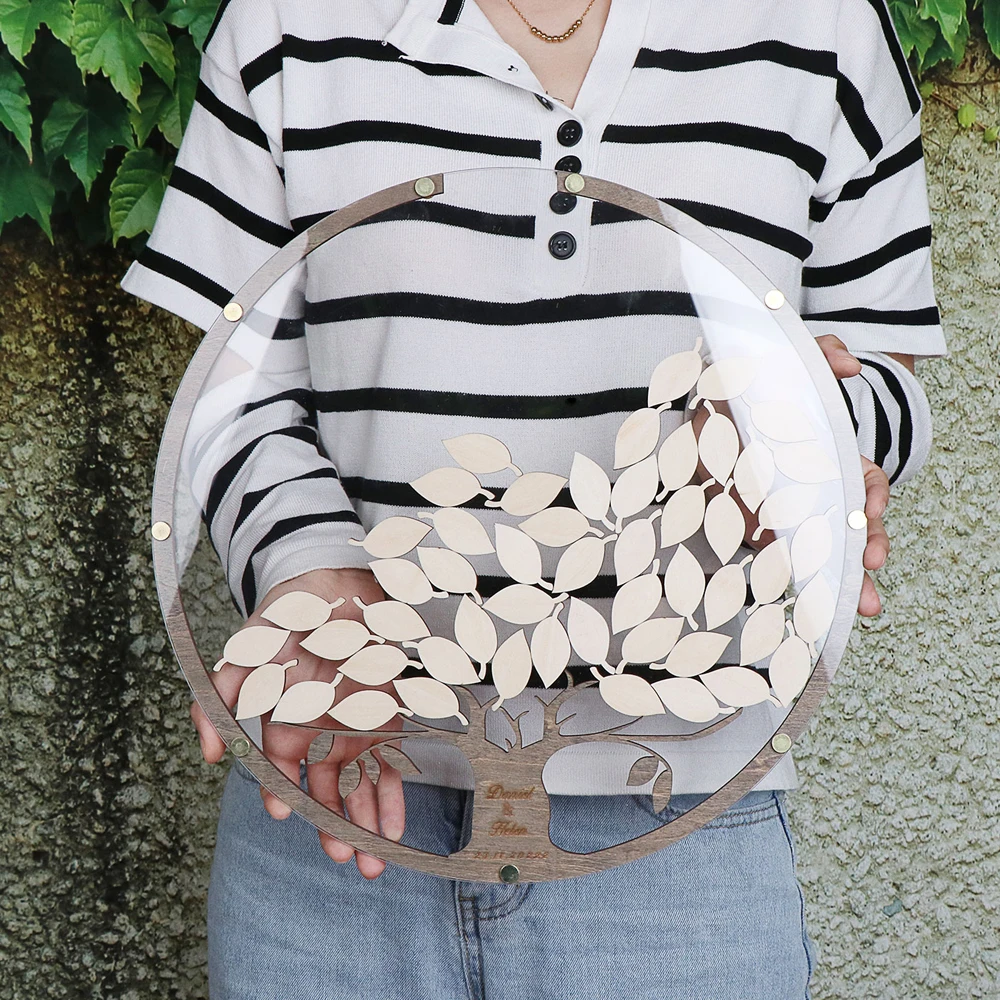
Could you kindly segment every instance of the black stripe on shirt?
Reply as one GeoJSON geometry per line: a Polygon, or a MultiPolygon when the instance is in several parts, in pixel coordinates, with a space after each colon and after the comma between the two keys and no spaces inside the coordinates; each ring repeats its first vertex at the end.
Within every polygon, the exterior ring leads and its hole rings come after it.
{"type": "Polygon", "coordinates": [[[831,51],[807,49],[776,40],[762,40],[753,43],[728,49],[699,52],[675,49],[656,50],[645,48],[640,49],[635,64],[635,68],[655,68],[678,72],[692,72],[739,65],[754,61],[765,61],[834,79],[837,74],[837,54],[831,51]]]}
{"type": "Polygon", "coordinates": [[[202,50],[206,51],[214,35],[229,4],[230,0],[221,0],[211,25],[203,43],[202,50]]]}
{"type": "Polygon", "coordinates": [[[138,260],[141,265],[150,269],[183,285],[222,308],[232,299],[232,293],[221,285],[189,266],[173,258],[154,250],[147,244],[140,254],[138,260]]]}
{"type": "MultiPolygon", "coordinates": [[[[494,213],[428,200],[421,200],[403,204],[361,221],[358,226],[398,220],[417,221],[427,221],[494,235],[529,239],[535,236],[535,217],[531,215],[515,215],[494,213]]],[[[313,214],[292,220],[293,229],[298,233],[331,214],[333,210],[313,214]]]]}
{"type": "Polygon", "coordinates": [[[254,213],[238,202],[219,191],[214,185],[176,165],[170,176],[170,186],[196,199],[211,208],[238,228],[262,241],[280,248],[294,236],[294,231],[254,213]]]}
{"type": "Polygon", "coordinates": [[[890,450],[892,442],[892,434],[890,421],[877,391],[868,384],[871,390],[875,421],[874,449],[873,462],[881,468],[884,468],[885,460],[890,450]]]}
{"type": "Polygon", "coordinates": [[[323,149],[358,142],[400,142],[490,155],[541,160],[541,141],[460,132],[407,122],[375,121],[344,121],[334,125],[315,128],[286,128],[283,133],[284,151],[323,149]]]}
{"type": "Polygon", "coordinates": [[[821,152],[783,132],[732,122],[691,122],[668,125],[628,125],[608,124],[602,136],[602,141],[635,144],[708,142],[755,150],[787,158],[818,181],[824,169],[826,158],[821,152]]]}
{"type": "Polygon", "coordinates": [[[838,380],[837,384],[840,389],[843,398],[851,420],[855,434],[859,432],[859,422],[854,410],[853,404],[847,389],[844,385],[842,380],[838,380]]]}
{"type": "Polygon", "coordinates": [[[582,294],[553,299],[539,299],[520,302],[496,302],[426,293],[408,292],[376,293],[305,303],[305,319],[307,326],[380,317],[423,318],[495,326],[543,324],[639,315],[697,316],[690,293],[674,291],[634,291],[620,293],[582,294]]]}
{"type": "MultiPolygon", "coordinates": [[[[894,483],[902,473],[911,456],[913,440],[913,422],[908,399],[898,376],[886,365],[867,359],[861,359],[862,366],[871,368],[879,373],[900,409],[900,420],[897,443],[898,461],[897,468],[890,478],[890,484],[894,483]]],[[[873,393],[877,396],[877,388],[872,386],[873,393]]]]}
{"type": "Polygon", "coordinates": [[[840,264],[818,267],[803,267],[801,283],[806,288],[828,287],[851,281],[870,274],[889,263],[910,253],[929,247],[931,243],[931,228],[927,226],[900,235],[876,250],[840,264]]]}
{"type": "Polygon", "coordinates": [[[461,15],[464,4],[464,0],[446,0],[438,20],[440,24],[452,25],[457,23],[461,15]]]}
{"type": "Polygon", "coordinates": [[[862,95],[851,81],[842,73],[838,72],[836,96],[842,112],[853,134],[870,159],[874,159],[881,150],[884,144],[875,126],[868,115],[862,95]]]}
{"type": "Polygon", "coordinates": [[[906,57],[900,45],[891,17],[884,0],[867,0],[874,10],[880,22],[885,39],[905,90],[911,111],[915,114],[920,110],[920,97],[910,72],[906,57]]]}
{"type": "Polygon", "coordinates": [[[290,484],[319,479],[339,479],[336,470],[332,468],[319,468],[295,477],[278,482],[259,490],[248,492],[243,496],[239,511],[232,527],[231,536],[233,537],[252,512],[271,494],[277,490],[290,484]]]}
{"type": "Polygon", "coordinates": [[[270,148],[265,133],[253,119],[228,106],[214,94],[203,80],[199,80],[196,91],[196,102],[212,114],[230,131],[269,152],[270,148]]]}
{"type": "Polygon", "coordinates": [[[940,315],[937,306],[911,310],[882,310],[859,307],[815,313],[801,314],[803,320],[861,323],[898,326],[940,326],[940,315]]]}

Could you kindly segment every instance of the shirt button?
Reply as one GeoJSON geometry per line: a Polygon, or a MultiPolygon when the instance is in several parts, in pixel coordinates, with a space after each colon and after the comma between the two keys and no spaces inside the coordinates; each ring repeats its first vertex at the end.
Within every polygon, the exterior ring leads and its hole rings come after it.
{"type": "Polygon", "coordinates": [[[550,253],[557,259],[563,260],[572,256],[576,250],[576,241],[572,234],[565,232],[557,232],[550,237],[548,245],[550,253]]]}
{"type": "Polygon", "coordinates": [[[577,197],[567,192],[560,191],[553,194],[549,201],[550,209],[557,214],[566,214],[575,208],[577,201],[577,197]]]}
{"type": "Polygon", "coordinates": [[[574,120],[567,120],[560,125],[557,131],[557,138],[560,144],[564,146],[574,146],[582,139],[583,129],[581,124],[574,120]]]}
{"type": "Polygon", "coordinates": [[[550,111],[553,110],[553,106],[552,102],[542,95],[536,94],[536,98],[539,102],[545,109],[550,111]]]}
{"type": "Polygon", "coordinates": [[[559,171],[565,171],[573,173],[580,173],[582,169],[582,162],[579,157],[572,155],[562,156],[556,163],[554,168],[559,171]]]}

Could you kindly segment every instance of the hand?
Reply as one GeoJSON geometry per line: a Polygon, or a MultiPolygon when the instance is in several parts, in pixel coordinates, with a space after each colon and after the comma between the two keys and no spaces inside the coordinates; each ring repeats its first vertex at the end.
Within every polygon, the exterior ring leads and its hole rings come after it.
{"type": "MultiPolygon", "coordinates": [[[[353,823],[391,839],[400,840],[405,825],[401,774],[373,748],[372,752],[380,766],[379,781],[373,784],[362,766],[359,786],[345,799],[353,823]]],[[[335,597],[347,597],[346,602],[332,612],[332,618],[361,618],[361,611],[352,599],[357,594],[366,605],[386,598],[370,570],[353,569],[312,571],[272,588],[245,625],[266,624],[259,614],[285,592],[307,590],[332,602],[335,597]]],[[[380,742],[372,738],[337,736],[326,759],[307,765],[307,777],[310,795],[342,816],[345,808],[338,789],[341,770],[380,742]]],[[[269,723],[266,715],[263,720],[264,748],[269,758],[291,780],[299,784],[300,762],[306,758],[315,733],[308,729],[269,723]]],[[[286,673],[289,684],[305,680],[331,680],[336,673],[336,665],[301,649],[293,635],[275,659],[284,662],[294,657],[300,662],[286,673]]],[[[334,860],[342,863],[355,859],[359,871],[367,878],[375,878],[385,869],[385,863],[324,833],[318,834],[324,851],[334,860]]],[[[226,746],[198,702],[192,703],[191,712],[205,761],[216,764],[224,755],[226,746]]],[[[214,676],[218,691],[232,710],[248,670],[227,664],[214,676]]],[[[261,796],[268,813],[278,821],[289,817],[291,808],[261,786],[261,796]]],[[[338,687],[338,700],[361,687],[345,677],[338,687]]]]}

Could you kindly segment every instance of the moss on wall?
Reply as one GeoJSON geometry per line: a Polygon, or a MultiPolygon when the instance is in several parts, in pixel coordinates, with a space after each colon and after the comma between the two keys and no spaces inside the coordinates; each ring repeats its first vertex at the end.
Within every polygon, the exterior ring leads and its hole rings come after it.
{"type": "MultiPolygon", "coordinates": [[[[199,338],[196,330],[116,289],[127,258],[109,251],[86,253],[61,240],[55,249],[27,232],[0,245],[0,603],[0,697],[8,708],[0,734],[0,1000],[86,997],[140,1000],[205,997],[204,902],[221,771],[201,764],[187,718],[187,693],[167,648],[153,589],[146,531],[153,462],[169,399],[199,338]]],[[[1000,997],[1000,875],[995,831],[998,820],[996,653],[1000,567],[996,400],[1000,301],[1000,158],[973,133],[959,131],[949,110],[930,100],[925,114],[938,284],[952,355],[920,365],[936,416],[937,446],[924,473],[895,497],[889,518],[895,553],[879,579],[887,611],[858,631],[831,693],[796,752],[803,788],[790,799],[809,923],[820,952],[814,999],[1000,997]]],[[[1000,116],[1000,87],[954,87],[962,100],[972,96],[1000,116]]],[[[976,81],[986,69],[972,57],[957,82],[976,81]]]]}

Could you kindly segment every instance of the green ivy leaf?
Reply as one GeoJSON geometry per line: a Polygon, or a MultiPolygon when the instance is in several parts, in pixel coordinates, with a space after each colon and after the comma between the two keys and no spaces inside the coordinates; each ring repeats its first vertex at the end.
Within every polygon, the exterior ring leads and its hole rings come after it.
{"type": "MultiPolygon", "coordinates": [[[[189,36],[182,36],[175,45],[176,67],[175,93],[178,101],[181,129],[186,128],[195,101],[201,61],[201,54],[189,36]]],[[[175,146],[179,146],[179,141],[170,140],[175,146]]]]}
{"type": "Polygon", "coordinates": [[[1000,127],[994,125],[985,129],[983,138],[986,143],[995,144],[1000,140],[1000,127]]]}
{"type": "Polygon", "coordinates": [[[948,42],[940,32],[936,36],[934,43],[928,51],[922,61],[920,67],[923,71],[949,59],[955,68],[962,62],[970,35],[970,26],[968,20],[964,20],[959,27],[958,31],[952,43],[948,42]]]}
{"type": "Polygon", "coordinates": [[[42,146],[50,163],[60,156],[65,157],[73,171],[83,184],[85,194],[88,199],[93,182],[102,169],[107,150],[115,146],[130,146],[132,141],[128,113],[120,99],[105,85],[88,87],[86,104],[81,104],[68,97],[56,100],[42,126],[42,146]]]}
{"type": "Polygon", "coordinates": [[[128,16],[130,20],[134,20],[133,0],[120,0],[120,1],[128,16]]]}
{"type": "Polygon", "coordinates": [[[123,236],[127,238],[151,231],[168,182],[169,168],[160,155],[149,149],[131,149],[125,156],[111,185],[110,216],[113,243],[117,242],[123,236]]]}
{"type": "Polygon", "coordinates": [[[965,129],[969,128],[975,123],[977,115],[977,110],[974,104],[966,103],[959,107],[956,115],[959,126],[965,129]]]}
{"type": "Polygon", "coordinates": [[[52,241],[51,215],[55,192],[52,185],[29,160],[22,148],[0,140],[0,229],[14,219],[24,216],[32,217],[52,241]]]}
{"type": "Polygon", "coordinates": [[[33,46],[38,28],[45,24],[55,37],[66,44],[70,39],[72,27],[72,5],[70,0],[0,0],[0,38],[17,61],[23,64],[24,58],[33,46]]]}
{"type": "Polygon", "coordinates": [[[189,36],[185,36],[177,41],[176,52],[177,60],[175,86],[169,89],[159,78],[146,79],[140,96],[138,109],[129,109],[130,122],[138,145],[145,145],[154,129],[158,128],[165,138],[175,147],[180,147],[182,135],[193,106],[200,64],[200,56],[189,36]]]}
{"type": "Polygon", "coordinates": [[[953,46],[963,21],[966,21],[967,0],[921,0],[917,11],[922,18],[933,20],[940,26],[941,32],[948,45],[953,46]]]}
{"type": "Polygon", "coordinates": [[[213,23],[219,6],[219,0],[168,0],[163,12],[163,19],[169,24],[189,30],[197,48],[201,50],[213,23]]]}
{"type": "Polygon", "coordinates": [[[0,55],[0,124],[14,135],[30,160],[32,155],[31,144],[31,122],[30,101],[24,80],[12,61],[4,55],[0,55]]]}
{"type": "Polygon", "coordinates": [[[173,48],[165,26],[148,0],[134,0],[134,19],[130,20],[120,0],[77,0],[74,10],[72,48],[80,69],[87,74],[102,72],[109,78],[114,88],[136,108],[142,83],[140,66],[147,65],[169,86],[173,86],[175,65],[173,48]]]}
{"type": "Polygon", "coordinates": [[[995,55],[1000,59],[1000,0],[982,0],[983,20],[986,35],[992,50],[995,55]]]}
{"type": "Polygon", "coordinates": [[[890,6],[898,36],[905,55],[909,57],[915,49],[921,66],[928,51],[941,34],[935,22],[922,19],[917,12],[916,8],[910,0],[892,0],[890,6]]]}

